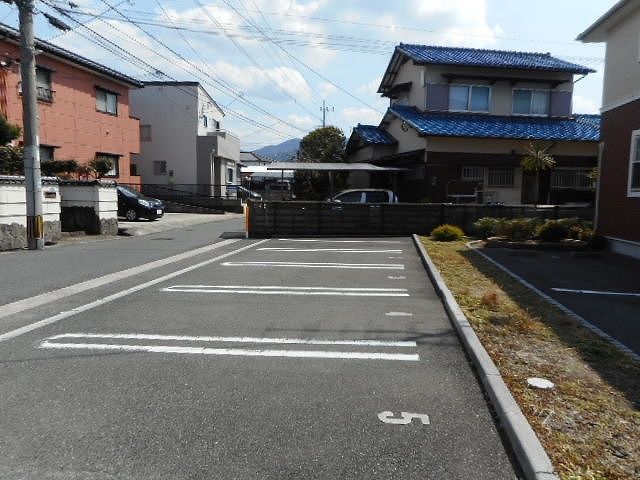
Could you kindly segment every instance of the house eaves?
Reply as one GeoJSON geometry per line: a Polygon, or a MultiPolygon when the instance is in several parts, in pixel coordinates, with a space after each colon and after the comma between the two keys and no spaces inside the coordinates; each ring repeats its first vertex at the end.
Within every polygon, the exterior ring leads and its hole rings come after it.
{"type": "Polygon", "coordinates": [[[458,114],[423,112],[414,107],[394,105],[388,109],[383,122],[388,123],[392,117],[396,117],[409,127],[413,128],[419,136],[473,138],[526,140],[571,141],[596,142],[600,140],[600,125],[601,117],[597,115],[576,115],[570,118],[531,117],[521,116],[514,117],[479,114],[458,114]]]}
{"type": "Polygon", "coordinates": [[[598,43],[606,41],[607,32],[617,24],[629,16],[634,11],[640,7],[640,0],[621,0],[612,7],[576,38],[576,40],[586,43],[598,43]]]}

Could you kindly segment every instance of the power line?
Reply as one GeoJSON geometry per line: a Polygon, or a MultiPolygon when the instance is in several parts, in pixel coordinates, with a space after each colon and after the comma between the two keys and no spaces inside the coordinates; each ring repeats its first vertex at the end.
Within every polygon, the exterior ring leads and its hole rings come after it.
{"type": "MultiPolygon", "coordinates": [[[[320,73],[315,69],[293,55],[287,50],[277,43],[270,37],[266,38],[296,62],[302,65],[313,73],[332,85],[353,99],[373,110],[382,113],[377,109],[339,85],[320,73]]],[[[223,0],[226,5],[242,17],[242,16],[232,4],[226,0],[223,0]]],[[[200,0],[193,0],[195,1],[201,5],[200,0]]]]}
{"type": "MultiPolygon", "coordinates": [[[[105,22],[106,25],[124,35],[129,40],[151,51],[158,56],[171,63],[177,66],[188,73],[193,75],[193,73],[182,65],[176,64],[169,58],[152,49],[147,45],[134,38],[127,35],[111,23],[105,22]]],[[[243,103],[248,105],[265,115],[276,119],[280,123],[287,125],[297,130],[305,131],[279,118],[246,99],[242,98],[243,103]]],[[[184,61],[201,72],[205,75],[205,79],[199,78],[205,83],[211,84],[209,80],[209,75],[183,57],[172,49],[168,47],[162,42],[157,41],[170,51],[180,57],[184,61]]],[[[265,125],[249,118],[229,108],[228,113],[251,123],[263,126],[265,125]]],[[[68,14],[69,12],[58,7],[53,7],[55,10],[72,19],[80,25],[98,35],[97,33],[85,25],[82,24],[68,14]]],[[[99,37],[114,45],[119,49],[138,59],[138,58],[123,49],[114,43],[101,36],[99,37]]],[[[222,83],[218,81],[220,85],[230,91],[232,95],[238,95],[222,83]]],[[[285,133],[271,129],[275,133],[283,137],[288,137],[285,133]]],[[[177,80],[162,72],[163,76],[175,81],[177,80]]],[[[49,0],[43,0],[46,4],[49,0]]],[[[147,61],[143,63],[150,65],[147,61]]],[[[217,81],[213,77],[212,80],[217,81]]],[[[159,72],[156,68],[155,70],[159,72]]]]}
{"type": "MultiPolygon", "coordinates": [[[[293,31],[282,29],[271,29],[278,36],[265,39],[276,45],[283,46],[316,47],[339,52],[349,52],[385,56],[389,56],[398,42],[379,39],[340,35],[293,31]]],[[[180,26],[169,26],[161,22],[150,20],[136,19],[137,23],[154,26],[161,28],[171,28],[178,30],[208,35],[219,35],[219,32],[200,28],[190,28],[183,25],[205,25],[209,22],[200,21],[196,19],[180,21],[184,24],[180,26]]],[[[264,34],[255,31],[255,27],[219,22],[223,29],[238,28],[246,33],[235,36],[247,39],[254,39],[265,40],[264,34]]],[[[569,61],[578,61],[590,64],[602,64],[605,60],[600,57],[576,56],[572,55],[554,54],[569,61]]],[[[115,19],[113,16],[104,18],[115,19]]]]}
{"type": "MultiPolygon", "coordinates": [[[[62,15],[76,23],[78,27],[82,27],[90,32],[89,36],[85,35],[78,31],[73,32],[80,36],[96,44],[138,68],[144,67],[147,74],[169,80],[174,81],[178,80],[168,75],[149,63],[124,49],[115,43],[101,35],[97,32],[73,17],[63,9],[49,3],[49,0],[41,0],[46,4],[62,15]]],[[[229,114],[255,126],[259,126],[269,130],[273,133],[282,138],[288,138],[289,135],[273,128],[236,111],[228,109],[229,114]]],[[[110,23],[104,22],[109,26],[121,33],[123,33],[110,23]]],[[[185,92],[195,97],[193,93],[188,90],[182,89],[185,92]]],[[[145,44],[138,43],[146,47],[145,44]]]]}

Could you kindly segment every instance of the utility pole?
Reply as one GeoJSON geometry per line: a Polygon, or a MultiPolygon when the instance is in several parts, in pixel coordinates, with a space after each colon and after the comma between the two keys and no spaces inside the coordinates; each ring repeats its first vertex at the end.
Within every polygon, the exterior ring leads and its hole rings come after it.
{"type": "Polygon", "coordinates": [[[325,106],[325,100],[323,100],[321,109],[322,113],[322,127],[325,128],[326,124],[326,112],[329,111],[334,111],[334,107],[329,107],[325,106]]]}
{"type": "Polygon", "coordinates": [[[21,76],[23,119],[24,162],[26,184],[27,234],[28,249],[33,250],[42,250],[44,246],[44,225],[42,211],[42,187],[40,165],[38,124],[39,122],[37,106],[36,68],[33,22],[34,0],[14,0],[19,10],[21,62],[20,68],[21,76]]]}

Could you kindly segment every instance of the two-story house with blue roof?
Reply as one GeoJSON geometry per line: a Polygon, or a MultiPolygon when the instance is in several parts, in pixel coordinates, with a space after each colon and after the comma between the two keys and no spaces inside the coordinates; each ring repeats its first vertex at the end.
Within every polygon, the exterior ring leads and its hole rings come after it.
{"type": "MultiPolygon", "coordinates": [[[[590,173],[597,163],[600,117],[596,115],[572,115],[573,82],[591,72],[589,68],[564,61],[547,54],[401,44],[396,48],[377,91],[390,100],[389,108],[378,126],[362,125],[355,127],[347,145],[348,159],[409,168],[398,181],[398,194],[402,201],[428,200],[434,202],[453,201],[519,203],[547,202],[552,203],[593,202],[595,193],[590,173]],[[552,171],[543,173],[538,179],[535,173],[523,171],[520,165],[526,148],[533,141],[549,148],[557,163],[552,171]]],[[[373,178],[371,186],[388,186],[389,178],[373,178]]]]}

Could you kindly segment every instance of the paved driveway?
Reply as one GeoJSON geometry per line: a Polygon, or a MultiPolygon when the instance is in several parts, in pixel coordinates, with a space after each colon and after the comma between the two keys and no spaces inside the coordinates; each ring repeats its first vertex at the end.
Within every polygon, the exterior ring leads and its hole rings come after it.
{"type": "Polygon", "coordinates": [[[640,261],[626,256],[607,253],[599,258],[576,257],[567,252],[536,252],[535,256],[524,256],[521,252],[504,249],[490,249],[484,248],[483,252],[533,285],[611,336],[636,353],[640,355],[640,261]]]}
{"type": "Polygon", "coordinates": [[[0,341],[0,452],[0,477],[44,479],[72,478],[93,479],[264,479],[305,478],[332,479],[512,479],[516,476],[482,393],[442,307],[420,263],[410,239],[234,241],[178,274],[151,275],[104,292],[95,292],[95,303],[67,314],[47,317],[56,321],[0,341]]]}

